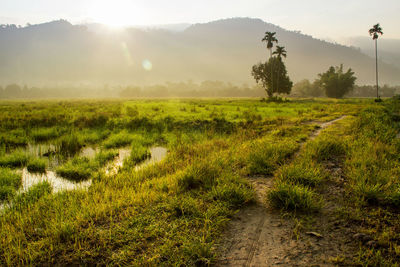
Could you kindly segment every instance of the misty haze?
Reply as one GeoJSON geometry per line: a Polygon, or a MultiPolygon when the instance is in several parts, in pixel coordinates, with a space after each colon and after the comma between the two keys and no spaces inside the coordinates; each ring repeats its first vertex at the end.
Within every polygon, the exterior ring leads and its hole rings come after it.
{"type": "Polygon", "coordinates": [[[59,0],[2,0],[0,13],[0,266],[7,266],[293,266],[398,266],[400,258],[400,51],[399,0],[307,1],[285,0],[190,1],[92,0],[73,1],[59,0]]]}

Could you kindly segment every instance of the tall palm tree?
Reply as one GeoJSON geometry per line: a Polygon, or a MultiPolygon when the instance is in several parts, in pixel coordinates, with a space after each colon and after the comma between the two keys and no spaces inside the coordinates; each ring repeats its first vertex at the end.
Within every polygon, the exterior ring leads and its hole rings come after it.
{"type": "Polygon", "coordinates": [[[265,35],[263,39],[261,40],[264,41],[267,43],[267,49],[270,50],[270,57],[272,57],[272,50],[273,44],[274,42],[278,43],[278,41],[274,35],[277,33],[275,32],[265,32],[265,35]]]}
{"type": "Polygon", "coordinates": [[[373,40],[375,40],[375,47],[376,65],[376,82],[377,98],[379,98],[378,87],[379,89],[378,80],[378,66],[377,49],[377,42],[379,35],[383,35],[382,28],[381,28],[379,23],[375,25],[373,25],[373,26],[370,30],[369,28],[369,33],[372,37],[373,40]]]}
{"type": "Polygon", "coordinates": [[[286,58],[287,54],[287,51],[286,51],[284,46],[276,46],[276,50],[271,54],[276,55],[277,55],[277,58],[281,60],[283,56],[284,57],[286,58]]]}

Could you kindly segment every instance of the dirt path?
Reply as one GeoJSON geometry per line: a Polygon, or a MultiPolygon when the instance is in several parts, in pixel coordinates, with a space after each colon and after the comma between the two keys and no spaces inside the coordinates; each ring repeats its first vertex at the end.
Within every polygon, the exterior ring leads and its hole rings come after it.
{"type": "MultiPolygon", "coordinates": [[[[238,212],[229,224],[226,232],[218,247],[217,251],[220,256],[215,265],[220,266],[313,266],[335,266],[333,262],[342,263],[347,259],[336,257],[345,253],[351,248],[343,244],[349,243],[348,237],[351,237],[351,233],[343,233],[344,229],[348,229],[339,222],[334,215],[337,203],[341,193],[339,189],[342,183],[340,169],[337,165],[331,165],[332,169],[331,181],[324,191],[334,193],[326,199],[326,204],[322,212],[314,218],[313,229],[306,234],[302,232],[302,222],[285,218],[279,211],[275,211],[267,207],[264,200],[266,191],[272,187],[273,181],[272,177],[253,177],[249,178],[256,192],[256,203],[238,212]]],[[[320,124],[320,128],[309,135],[312,139],[319,135],[322,130],[345,117],[345,115],[337,119],[320,124]]]]}

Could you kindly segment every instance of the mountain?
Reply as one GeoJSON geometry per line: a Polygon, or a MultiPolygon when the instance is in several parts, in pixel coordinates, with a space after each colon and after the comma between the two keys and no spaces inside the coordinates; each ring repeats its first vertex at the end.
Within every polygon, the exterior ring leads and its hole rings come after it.
{"type": "MultiPolygon", "coordinates": [[[[384,35],[378,38],[378,58],[385,62],[393,65],[400,69],[400,39],[387,39],[384,35]]],[[[360,47],[361,51],[372,57],[375,57],[375,47],[372,38],[366,37],[355,37],[351,38],[348,38],[343,41],[347,44],[356,47],[360,47]]]]}
{"type": "MultiPolygon", "coordinates": [[[[0,26],[0,85],[14,82],[37,85],[94,84],[152,84],[170,81],[187,81],[219,80],[234,83],[255,83],[250,73],[252,65],[260,61],[265,61],[269,54],[261,40],[265,31],[275,31],[280,45],[285,46],[288,53],[286,61],[289,74],[293,81],[297,81],[305,78],[312,79],[316,78],[318,73],[324,72],[332,65],[344,64],[345,68],[350,67],[356,72],[359,84],[374,83],[374,59],[363,53],[358,49],[319,40],[295,31],[288,31],[277,26],[258,19],[242,18],[232,18],[201,24],[194,24],[181,31],[173,31],[157,28],[140,29],[134,28],[111,30],[95,26],[73,25],[63,20],[19,28],[14,26],[0,26]]],[[[380,61],[380,79],[382,84],[400,84],[400,70],[392,65],[380,61]]]]}

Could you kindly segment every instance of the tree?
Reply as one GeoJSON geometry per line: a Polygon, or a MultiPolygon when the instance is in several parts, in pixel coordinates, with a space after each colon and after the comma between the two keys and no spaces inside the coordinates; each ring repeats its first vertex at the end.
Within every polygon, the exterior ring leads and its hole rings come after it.
{"type": "Polygon", "coordinates": [[[264,63],[259,63],[253,66],[252,70],[252,74],[256,81],[256,82],[261,84],[264,89],[267,93],[270,99],[274,93],[284,93],[289,94],[291,90],[293,84],[289,77],[288,78],[286,67],[282,60],[281,60],[276,57],[271,57],[268,62],[264,63]]]}
{"type": "Polygon", "coordinates": [[[270,52],[270,59],[272,56],[272,50],[273,44],[274,42],[278,43],[278,41],[274,35],[277,33],[275,32],[265,32],[265,37],[261,40],[264,41],[267,43],[267,48],[270,52]]]}
{"type": "Polygon", "coordinates": [[[276,46],[276,51],[273,52],[272,55],[277,55],[277,58],[281,60],[282,57],[286,58],[287,56],[287,50],[286,52],[285,47],[281,46],[276,46]]]}
{"type": "Polygon", "coordinates": [[[347,72],[343,72],[343,64],[341,64],[340,67],[335,67],[331,66],[325,73],[319,74],[320,79],[316,81],[320,83],[322,87],[325,91],[326,96],[330,97],[339,98],[343,97],[347,93],[353,89],[356,78],[353,71],[349,68],[347,72]]]}
{"type": "Polygon", "coordinates": [[[321,87],[318,81],[316,81],[312,83],[307,79],[295,83],[292,90],[294,96],[309,97],[320,97],[324,95],[323,89],[321,87]]]}
{"type": "Polygon", "coordinates": [[[374,25],[373,26],[370,30],[369,28],[369,34],[371,35],[373,40],[375,40],[375,47],[376,65],[376,89],[377,99],[379,99],[379,94],[378,73],[378,66],[377,47],[377,42],[379,35],[383,35],[382,28],[381,28],[379,23],[378,23],[374,25]]]}

